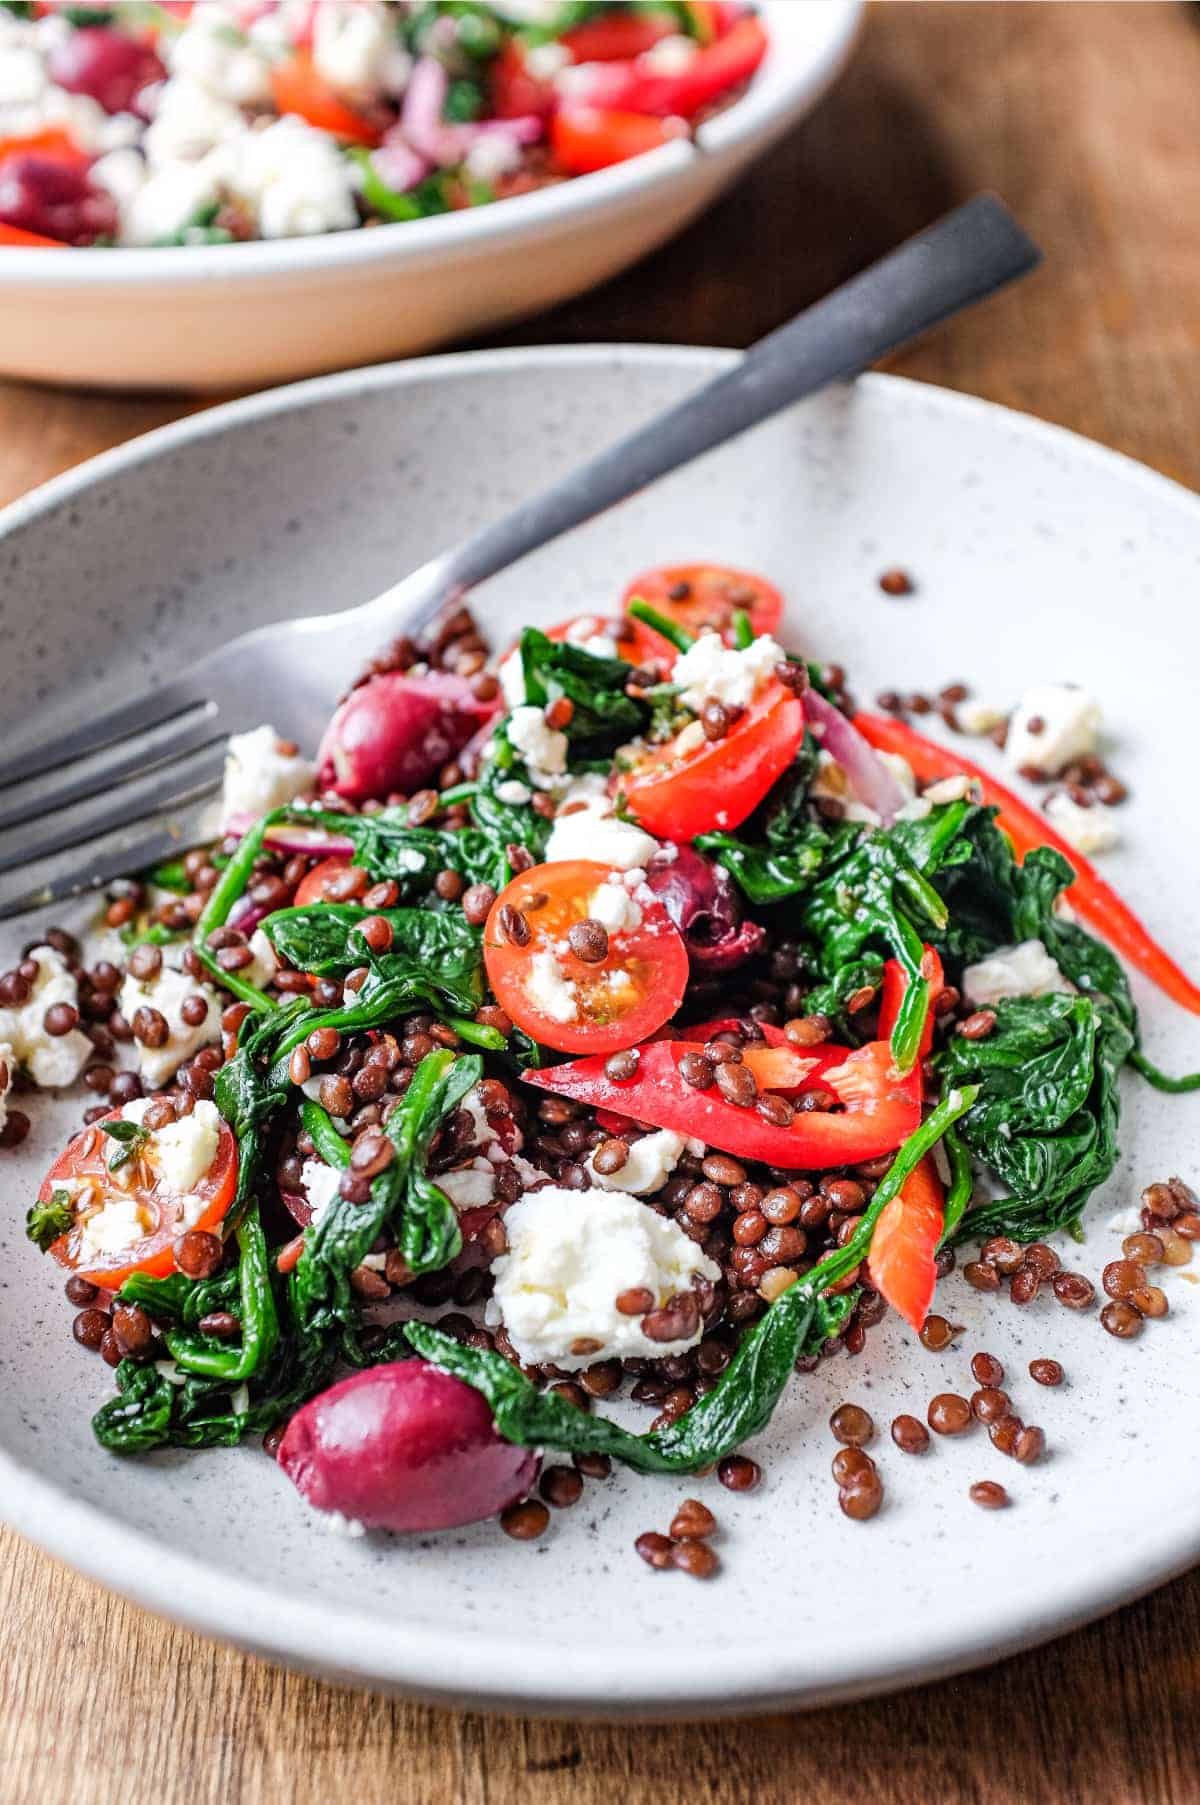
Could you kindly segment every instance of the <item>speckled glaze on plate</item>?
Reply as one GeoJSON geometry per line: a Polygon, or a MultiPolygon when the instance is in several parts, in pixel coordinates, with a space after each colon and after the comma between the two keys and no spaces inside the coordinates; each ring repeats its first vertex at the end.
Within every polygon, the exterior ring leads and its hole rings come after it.
{"type": "MultiPolygon", "coordinates": [[[[1184,1271],[1165,1278],[1173,1314],[1127,1344],[1045,1298],[1023,1311],[948,1280],[939,1307],[966,1327],[957,1348],[932,1355],[894,1322],[795,1387],[754,1451],[767,1468],[762,1488],[736,1497],[709,1480],[614,1479],[592,1485],[537,1544],[512,1543],[492,1523],[434,1538],[344,1540],[325,1533],[257,1448],[120,1463],[93,1443],[87,1417],[111,1385],[107,1368],[73,1347],[59,1278],[21,1235],[27,1200],[80,1104],[36,1106],[30,1141],[0,1162],[3,1333],[0,1337],[0,1514],[69,1563],[164,1615],[314,1671],[473,1707],[668,1716],[817,1703],[945,1675],[1058,1633],[1179,1572],[1200,1554],[1200,1441],[1190,1433],[1200,1390],[1200,1298],[1184,1271]],[[942,1390],[970,1391],[969,1356],[983,1346],[1003,1358],[1018,1411],[1046,1429],[1049,1457],[1030,1469],[1003,1460],[979,1430],[908,1458],[889,1444],[886,1423],[942,1390]],[[866,1526],[840,1516],[830,1472],[829,1411],[845,1397],[867,1405],[879,1425],[886,1508],[866,1526]],[[631,1543],[696,1492],[718,1512],[723,1572],[711,1585],[645,1569],[631,1543]],[[968,1486],[986,1477],[1009,1487],[1013,1508],[988,1514],[968,1501],[968,1486]],[[1026,1375],[1031,1357],[1059,1357],[1069,1383],[1046,1391],[1026,1375]]],[[[1180,956],[1196,966],[1200,904],[1192,748],[1200,501],[1158,476],[1061,431],[976,401],[887,377],[868,377],[767,425],[479,591],[479,610],[501,645],[521,623],[612,602],[631,573],[651,562],[708,557],[763,570],[789,595],[791,640],[849,666],[858,695],[969,680],[981,696],[1008,702],[1026,679],[1064,676],[1092,685],[1103,701],[1115,766],[1131,785],[1123,848],[1105,868],[1180,956]],[[897,563],[914,573],[917,594],[889,601],[876,577],[897,563]]],[[[730,353],[590,348],[452,357],[336,377],[240,402],[167,428],[59,479],[0,519],[1,718],[69,719],[71,685],[108,670],[114,698],[252,622],[364,600],[411,565],[723,367],[730,353]]],[[[1120,1167],[1089,1211],[1087,1244],[1067,1257],[1095,1278],[1118,1244],[1107,1219],[1150,1179],[1200,1176],[1200,1097],[1164,1098],[1128,1083],[1120,1167]]],[[[1200,1024],[1134,980],[1151,1055],[1176,1071],[1200,1062],[1200,1024]]],[[[36,931],[32,923],[0,941],[0,966],[36,931]]]]}

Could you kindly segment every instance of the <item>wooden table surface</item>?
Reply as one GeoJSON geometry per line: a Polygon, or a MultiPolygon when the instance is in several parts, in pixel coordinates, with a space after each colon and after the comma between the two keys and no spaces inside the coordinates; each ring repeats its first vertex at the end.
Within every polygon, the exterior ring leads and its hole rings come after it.
{"type": "MultiPolygon", "coordinates": [[[[0,1664],[0,1799],[14,1805],[140,1798],[167,1805],[266,1799],[419,1805],[575,1805],[721,1801],[723,1805],[838,1805],[1076,1801],[1190,1801],[1200,1798],[1200,1573],[1030,1656],[896,1698],[799,1717],[655,1728],[486,1720],[353,1693],[281,1671],[147,1617],[4,1534],[0,1589],[5,1655],[0,1664]]],[[[1200,78],[1200,8],[1178,4],[890,4],[875,7],[853,65],[822,109],[699,228],[599,292],[505,335],[503,342],[646,340],[743,345],[976,188],[997,188],[1047,251],[1037,277],[895,360],[902,373],[996,399],[1093,435],[1200,489],[1200,163],[1194,139],[1200,78]]],[[[0,502],[94,453],[199,405],[164,397],[125,399],[0,386],[0,502]]]]}

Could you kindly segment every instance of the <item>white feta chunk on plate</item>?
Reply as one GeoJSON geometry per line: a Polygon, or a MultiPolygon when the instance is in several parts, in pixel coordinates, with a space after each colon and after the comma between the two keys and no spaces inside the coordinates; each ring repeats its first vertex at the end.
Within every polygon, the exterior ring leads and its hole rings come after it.
{"type": "Polygon", "coordinates": [[[92,1053],[92,1043],[78,1027],[60,1035],[51,1035],[45,1028],[45,1014],[55,1003],[78,1007],[78,985],[61,953],[46,945],[34,947],[27,956],[38,966],[27,1000],[20,1007],[0,1008],[0,1043],[7,1044],[16,1060],[40,1088],[61,1088],[74,1083],[92,1053]]]}
{"type": "Polygon", "coordinates": [[[121,1253],[151,1232],[153,1225],[148,1211],[133,1196],[121,1195],[112,1198],[81,1221],[79,1242],[80,1264],[86,1266],[102,1261],[105,1257],[121,1253]]]}
{"type": "Polygon", "coordinates": [[[531,780],[537,788],[554,788],[554,780],[562,775],[566,768],[568,742],[565,733],[547,726],[542,708],[521,704],[508,716],[507,729],[509,742],[525,763],[531,780]]]}
{"type": "Polygon", "coordinates": [[[494,1201],[496,1169],[490,1160],[482,1156],[476,1156],[465,1164],[452,1170],[436,1175],[433,1181],[444,1193],[458,1212],[489,1206],[494,1201]]]}
{"type": "Polygon", "coordinates": [[[123,982],[119,998],[121,1013],[131,1025],[139,1008],[156,1010],[168,1023],[168,1038],[162,1047],[152,1047],[136,1042],[142,1076],[154,1089],[164,1086],[180,1066],[202,1047],[219,1042],[221,1034],[221,1004],[213,987],[164,967],[150,979],[140,979],[129,973],[123,982]],[[199,996],[207,1005],[206,1016],[194,1026],[184,1020],[181,1012],[185,999],[199,996]]]}
{"type": "Polygon", "coordinates": [[[1075,988],[1063,974],[1041,940],[1034,938],[998,952],[964,970],[962,988],[965,999],[976,1007],[987,1007],[1008,996],[1038,996],[1055,992],[1072,993],[1075,988]]]}
{"type": "Polygon", "coordinates": [[[340,1170],[315,1159],[306,1159],[301,1166],[301,1183],[311,1211],[311,1222],[314,1226],[321,1221],[337,1198],[341,1174],[340,1170]]]}
{"type": "MultiPolygon", "coordinates": [[[[142,164],[142,179],[134,185],[132,167],[124,169],[122,178],[128,182],[127,192],[117,195],[120,218],[121,242],[129,246],[149,246],[180,231],[196,218],[200,211],[218,203],[220,190],[211,170],[206,163],[176,162],[150,172],[142,164]]],[[[133,153],[113,153],[105,162],[111,164],[114,157],[133,153]]]]}
{"type": "Polygon", "coordinates": [[[641,910],[624,884],[608,882],[602,885],[591,895],[588,904],[588,915],[603,926],[609,935],[635,931],[641,924],[643,918],[641,910]]]}
{"type": "MultiPolygon", "coordinates": [[[[217,1156],[222,1119],[214,1103],[205,1099],[195,1102],[192,1113],[153,1131],[144,1150],[144,1156],[171,1190],[179,1195],[192,1192],[208,1172],[217,1156]]],[[[151,1100],[142,1098],[127,1104],[122,1111],[123,1118],[138,1123],[142,1121],[151,1100]]]]}
{"type": "Polygon", "coordinates": [[[612,798],[606,794],[602,778],[598,787],[585,778],[573,782],[563,795],[548,838],[545,856],[547,862],[586,860],[597,862],[621,871],[644,867],[659,849],[658,842],[634,823],[616,817],[612,798]]]}
{"type": "Polygon", "coordinates": [[[680,701],[693,712],[700,715],[706,703],[713,701],[729,706],[747,707],[785,655],[778,643],[767,634],[756,638],[749,647],[741,650],[725,646],[719,634],[705,631],[677,661],[672,672],[672,682],[681,685],[680,701]]]}
{"type": "Polygon", "coordinates": [[[273,980],[280,968],[280,963],[271,942],[261,928],[255,928],[247,945],[253,957],[249,964],[241,968],[238,975],[257,989],[265,989],[273,980]]]}
{"type": "Polygon", "coordinates": [[[1095,751],[1102,720],[1099,706],[1089,692],[1077,686],[1048,683],[1032,687],[1025,694],[1011,717],[1005,748],[1006,760],[1015,769],[1033,768],[1049,777],[1059,775],[1067,765],[1095,751]]]}
{"type": "Polygon", "coordinates": [[[674,1223],[627,1193],[598,1190],[572,1191],[553,1185],[523,1195],[504,1215],[509,1250],[493,1263],[495,1291],[487,1306],[486,1321],[492,1326],[503,1324],[522,1360],[576,1370],[607,1358],[660,1357],[684,1351],[701,1340],[700,1324],[689,1338],[663,1343],[645,1336],[640,1316],[626,1316],[616,1308],[616,1298],[628,1289],[648,1289],[658,1309],[699,1277],[715,1283],[721,1271],[674,1223]],[[590,1344],[587,1353],[571,1352],[580,1340],[590,1344]]]}
{"type": "Polygon", "coordinates": [[[280,749],[287,744],[268,723],[251,730],[230,737],[225,761],[221,810],[222,827],[260,817],[271,810],[291,803],[310,792],[315,785],[316,769],[314,764],[293,751],[280,749]]]}
{"type": "Polygon", "coordinates": [[[589,1154],[585,1164],[594,1184],[607,1191],[618,1191],[640,1196],[652,1194],[665,1184],[685,1150],[703,1154],[705,1144],[701,1141],[695,1141],[669,1130],[659,1130],[630,1143],[629,1156],[624,1166],[614,1173],[603,1173],[596,1171],[593,1154],[589,1154]]]}
{"type": "Polygon", "coordinates": [[[576,983],[570,979],[551,948],[541,948],[534,952],[528,962],[526,989],[529,999],[548,1020],[560,1023],[567,1023],[578,1019],[578,996],[576,983]]]}
{"type": "Polygon", "coordinates": [[[1114,849],[1121,843],[1121,833],[1107,809],[1099,804],[1083,808],[1065,790],[1048,797],[1043,811],[1055,829],[1077,850],[1085,855],[1100,854],[1114,849]]]}
{"type": "Polygon", "coordinates": [[[143,147],[150,164],[158,170],[182,162],[196,162],[227,140],[245,134],[246,128],[242,114],[236,105],[215,95],[205,86],[189,75],[180,73],[160,86],[154,117],[144,136],[143,147]]]}

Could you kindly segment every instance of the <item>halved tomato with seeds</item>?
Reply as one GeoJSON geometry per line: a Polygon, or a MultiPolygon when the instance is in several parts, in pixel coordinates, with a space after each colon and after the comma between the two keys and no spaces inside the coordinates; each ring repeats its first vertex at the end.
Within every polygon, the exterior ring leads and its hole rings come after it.
{"type": "Polygon", "coordinates": [[[540,1044],[565,1052],[608,1053],[642,1041],[676,1013],[689,978],[685,943],[661,904],[642,883],[632,895],[621,874],[592,861],[563,861],[534,867],[514,878],[497,899],[485,925],[484,952],[488,978],[497,1000],[516,1024],[540,1044]]]}
{"type": "MultiPolygon", "coordinates": [[[[624,609],[637,597],[645,601],[657,612],[695,636],[708,627],[729,639],[735,613],[746,612],[755,636],[775,633],[783,616],[784,598],[776,588],[757,575],[721,565],[699,564],[655,567],[642,573],[627,587],[621,603],[624,609]]],[[[674,654],[674,648],[649,626],[635,621],[636,639],[634,661],[674,654]]]]}
{"type": "Polygon", "coordinates": [[[665,745],[648,747],[620,780],[630,811],[640,825],[657,838],[685,843],[712,829],[733,830],[746,819],[794,759],[804,736],[805,715],[801,697],[772,677],[720,740],[708,740],[699,722],[692,722],[665,745]]]}
{"type": "Polygon", "coordinates": [[[38,1205],[50,1207],[57,1192],[66,1192],[75,1216],[74,1224],[49,1246],[59,1263],[106,1290],[115,1290],[135,1271],[161,1277],[175,1269],[173,1242],[189,1229],[217,1232],[234,1197],[238,1167],[237,1142],[226,1123],[219,1124],[215,1154],[206,1171],[185,1194],[172,1189],[149,1157],[143,1157],[135,1140],[119,1141],[104,1132],[105,1126],[124,1119],[119,1108],[78,1134],[49,1169],[38,1194],[38,1205]],[[85,1218],[96,1223],[104,1211],[113,1211],[107,1222],[113,1231],[102,1244],[84,1232],[85,1218]],[[125,1162],[114,1173],[109,1162],[129,1149],[125,1162]]]}

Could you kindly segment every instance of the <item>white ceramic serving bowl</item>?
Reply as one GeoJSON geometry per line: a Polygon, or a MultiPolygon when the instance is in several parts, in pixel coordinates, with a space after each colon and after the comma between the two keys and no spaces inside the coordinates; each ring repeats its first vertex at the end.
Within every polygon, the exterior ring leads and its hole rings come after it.
{"type": "Polygon", "coordinates": [[[79,251],[0,247],[0,374],[57,383],[121,389],[179,388],[204,390],[257,386],[426,350],[539,311],[595,285],[663,243],[709,204],[815,104],[851,52],[862,0],[764,0],[771,49],[743,98],[699,128],[695,142],[680,140],[614,168],[501,203],[419,221],[314,237],[209,247],[79,251]]]}
{"type": "MultiPolygon", "coordinates": [[[[278,1469],[255,1448],[120,1461],[96,1446],[87,1419],[113,1384],[107,1367],[72,1344],[60,1273],[23,1239],[23,1214],[45,1167],[78,1121],[83,1099],[32,1099],[30,1139],[0,1161],[0,1515],[65,1560],[162,1614],[311,1669],[443,1700],[571,1713],[696,1714],[827,1700],[944,1674],[1051,1635],[1171,1575],[1200,1554],[1200,1291],[1168,1274],[1171,1317],[1124,1344],[1045,1297],[1024,1311],[948,1279],[938,1306],[966,1329],[957,1349],[933,1356],[892,1319],[855,1362],[841,1356],[794,1386],[752,1451],[766,1466],[762,1488],[736,1497],[711,1478],[670,1481],[614,1473],[534,1545],[510,1542],[492,1522],[440,1536],[347,1540],[325,1533],[278,1469]],[[1001,1458],[978,1429],[913,1460],[889,1445],[885,1424],[943,1390],[970,1391],[969,1356],[984,1345],[1005,1360],[1016,1408],[1047,1431],[1049,1457],[1027,1470],[1001,1458]],[[886,1508],[865,1526],[840,1516],[830,1473],[829,1411],[845,1397],[866,1403],[879,1425],[886,1508]],[[719,1514],[722,1575],[709,1586],[644,1568],[631,1544],[696,1492],[719,1514]],[[968,1485],[988,1476],[1010,1487],[1012,1509],[986,1514],[967,1500],[968,1485]],[[1069,1383],[1045,1392],[1026,1376],[1030,1358],[1061,1358],[1069,1383]]],[[[1200,502],[1160,477],[1047,425],[936,389],[876,375],[813,400],[653,488],[478,592],[479,615],[500,647],[524,624],[610,604],[645,565],[709,558],[763,571],[787,594],[789,642],[846,663],[859,696],[968,680],[980,696],[1008,703],[1028,679],[1069,676],[1102,698],[1113,761],[1133,792],[1108,872],[1187,964],[1200,940],[1200,880],[1193,756],[1200,502]],[[876,579],[895,564],[914,573],[916,595],[890,601],[876,579]]],[[[331,377],[201,414],[98,459],[10,509],[0,522],[0,720],[64,722],[98,681],[113,701],[250,625],[363,600],[443,545],[532,492],[579,452],[611,441],[730,363],[729,352],[601,348],[456,356],[331,377]]],[[[1151,1178],[1200,1176],[1200,1097],[1166,1098],[1127,1082],[1121,1165],[1088,1212],[1088,1244],[1063,1256],[1095,1277],[1120,1244],[1107,1219],[1151,1178]]],[[[1136,980],[1150,1054],[1176,1071],[1200,1064],[1200,1025],[1136,980]]],[[[0,928],[0,970],[37,934],[34,920],[0,928]]]]}

